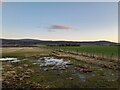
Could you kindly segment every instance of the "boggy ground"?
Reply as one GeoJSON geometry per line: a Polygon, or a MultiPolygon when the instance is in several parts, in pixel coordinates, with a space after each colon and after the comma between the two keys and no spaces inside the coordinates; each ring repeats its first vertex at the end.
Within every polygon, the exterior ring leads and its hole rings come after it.
{"type": "MultiPolygon", "coordinates": [[[[68,60],[72,61],[71,62],[71,64],[68,69],[62,70],[45,70],[46,67],[40,67],[39,64],[34,64],[39,58],[44,57],[48,57],[61,58],[61,56],[55,55],[54,56],[52,52],[50,49],[42,48],[37,48],[33,47],[35,48],[4,48],[3,51],[3,57],[16,57],[22,61],[16,63],[4,62],[2,64],[2,75],[3,79],[2,80],[3,88],[22,88],[26,89],[33,88],[117,88],[118,86],[118,80],[117,82],[118,75],[117,70],[113,69],[110,69],[105,67],[101,67],[98,65],[87,63],[81,60],[77,60],[76,58],[64,57],[63,59],[67,61],[68,60]],[[81,67],[86,67],[90,68],[91,71],[88,73],[82,72],[81,67]],[[86,76],[87,76],[87,78],[83,78],[86,76]]],[[[47,68],[49,68],[48,66],[47,68]]]]}

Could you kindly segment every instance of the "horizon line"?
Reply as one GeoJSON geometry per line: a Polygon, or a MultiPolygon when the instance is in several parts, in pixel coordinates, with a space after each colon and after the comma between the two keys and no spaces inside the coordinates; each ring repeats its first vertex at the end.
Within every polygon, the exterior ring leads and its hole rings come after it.
{"type": "Polygon", "coordinates": [[[105,40],[106,39],[102,40],[104,39],[94,40],[79,40],[81,41],[77,40],[57,40],[45,39],[32,38],[0,38],[0,39],[4,39],[15,40],[19,40],[26,39],[31,40],[29,39],[34,40],[49,41],[64,41],[68,42],[66,41],[77,42],[88,42],[101,41],[107,41],[112,42],[119,43],[119,41],[105,40]]]}

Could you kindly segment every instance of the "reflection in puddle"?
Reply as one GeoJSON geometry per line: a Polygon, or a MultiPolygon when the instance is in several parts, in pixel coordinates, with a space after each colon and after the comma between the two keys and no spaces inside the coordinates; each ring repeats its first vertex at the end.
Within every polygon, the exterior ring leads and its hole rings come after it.
{"type": "Polygon", "coordinates": [[[0,58],[0,61],[4,62],[2,61],[6,62],[4,61],[13,62],[17,62],[21,61],[16,58],[0,58]]]}
{"type": "Polygon", "coordinates": [[[94,77],[96,75],[93,73],[80,73],[78,72],[74,75],[77,75],[80,79],[81,81],[85,82],[87,78],[94,77]]]}
{"type": "MultiPolygon", "coordinates": [[[[57,70],[64,70],[68,68],[68,65],[70,65],[70,61],[65,61],[62,59],[58,59],[51,57],[53,58],[46,57],[42,58],[39,60],[38,61],[38,62],[41,67],[47,67],[47,66],[52,67],[48,69],[57,70]]],[[[45,68],[45,70],[46,70],[46,69],[45,68]]]]}

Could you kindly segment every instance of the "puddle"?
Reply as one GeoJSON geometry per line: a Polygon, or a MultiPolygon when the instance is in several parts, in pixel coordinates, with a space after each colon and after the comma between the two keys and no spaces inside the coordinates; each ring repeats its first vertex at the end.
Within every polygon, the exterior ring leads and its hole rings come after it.
{"type": "Polygon", "coordinates": [[[0,61],[5,62],[18,62],[21,61],[16,58],[0,58],[0,61]]]}
{"type": "MultiPolygon", "coordinates": [[[[70,61],[65,61],[62,59],[58,59],[51,57],[52,58],[46,57],[42,58],[40,58],[37,63],[42,67],[49,67],[49,69],[56,70],[64,70],[68,68],[68,65],[71,65],[70,61]]],[[[35,63],[34,62],[34,64],[35,64],[35,63]]],[[[45,70],[46,70],[46,69],[45,68],[45,70]]]]}
{"type": "MultiPolygon", "coordinates": [[[[72,76],[76,76],[80,78],[79,79],[82,81],[86,81],[87,78],[93,77],[96,75],[92,72],[82,73],[78,71],[77,71],[73,68],[75,67],[71,61],[69,60],[59,59],[51,57],[43,57],[45,58],[41,58],[38,60],[39,61],[32,63],[36,65],[37,63],[41,68],[42,66],[43,71],[55,70],[59,72],[59,71],[64,70],[68,69],[66,70],[69,71],[70,71],[72,76]]],[[[64,74],[64,71],[63,72],[64,74]]]]}
{"type": "Polygon", "coordinates": [[[85,82],[87,78],[90,78],[95,76],[95,74],[93,73],[80,73],[78,72],[73,75],[77,75],[81,81],[85,82]]]}

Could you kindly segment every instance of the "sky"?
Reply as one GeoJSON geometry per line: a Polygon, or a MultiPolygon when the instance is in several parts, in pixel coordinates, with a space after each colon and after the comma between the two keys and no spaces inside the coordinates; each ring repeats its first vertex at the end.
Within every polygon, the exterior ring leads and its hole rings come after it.
{"type": "Polygon", "coordinates": [[[118,40],[118,3],[116,2],[66,2],[19,2],[4,2],[2,5],[2,38],[21,39],[25,38],[45,40],[53,40],[77,41],[90,41],[103,40],[107,40],[117,42],[118,40]]]}
{"type": "Polygon", "coordinates": [[[0,1],[9,2],[119,2],[119,0],[2,0],[0,1]]]}
{"type": "Polygon", "coordinates": [[[2,36],[2,32],[1,34],[2,30],[2,5],[0,1],[0,36],[2,36]]]}

